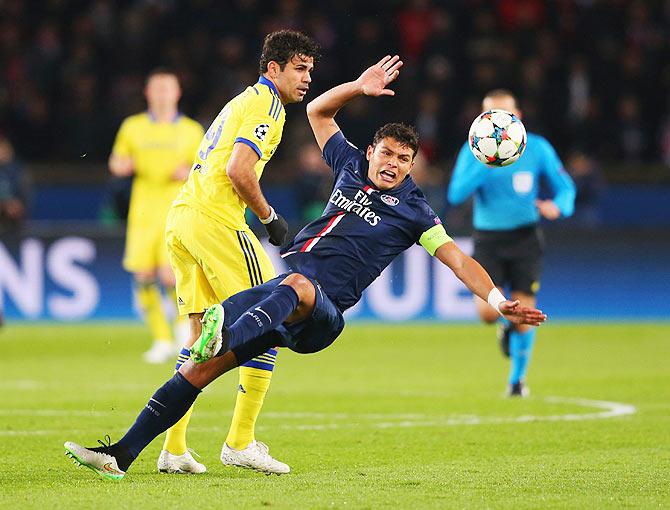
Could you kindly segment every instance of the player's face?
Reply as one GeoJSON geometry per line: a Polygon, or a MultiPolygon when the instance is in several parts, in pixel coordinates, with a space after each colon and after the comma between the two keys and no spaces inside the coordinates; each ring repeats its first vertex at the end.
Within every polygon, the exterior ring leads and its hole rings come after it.
{"type": "Polygon", "coordinates": [[[278,90],[283,103],[285,104],[301,102],[305,96],[309,88],[311,81],[311,73],[314,67],[313,62],[313,58],[299,55],[295,55],[291,59],[285,66],[283,70],[280,69],[278,64],[274,63],[276,67],[269,67],[269,71],[278,90]]]}
{"type": "Polygon", "coordinates": [[[171,74],[158,74],[151,77],[145,88],[145,94],[149,109],[176,109],[181,95],[181,90],[177,77],[171,74]]]}
{"type": "Polygon", "coordinates": [[[505,110],[512,113],[519,118],[521,118],[521,115],[514,98],[510,96],[498,96],[496,97],[488,97],[483,100],[482,105],[483,111],[486,111],[494,109],[500,109],[505,110]]]}
{"type": "Polygon", "coordinates": [[[409,147],[390,137],[385,137],[375,146],[369,146],[366,155],[369,162],[368,177],[379,190],[389,190],[394,188],[400,184],[410,172],[414,164],[414,151],[409,147]]]}

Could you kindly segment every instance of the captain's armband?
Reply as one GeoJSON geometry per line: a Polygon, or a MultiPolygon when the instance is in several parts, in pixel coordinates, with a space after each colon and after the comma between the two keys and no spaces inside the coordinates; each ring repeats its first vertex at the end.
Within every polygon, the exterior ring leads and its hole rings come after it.
{"type": "Polygon", "coordinates": [[[419,242],[430,255],[433,256],[439,247],[449,242],[453,242],[452,238],[447,234],[442,224],[437,224],[426,231],[420,236],[419,242]]]}

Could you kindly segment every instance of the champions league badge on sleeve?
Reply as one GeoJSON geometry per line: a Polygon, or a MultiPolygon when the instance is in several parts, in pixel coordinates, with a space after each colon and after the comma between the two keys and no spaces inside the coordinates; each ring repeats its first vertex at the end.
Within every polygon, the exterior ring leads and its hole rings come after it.
{"type": "Polygon", "coordinates": [[[263,142],[269,130],[269,125],[267,124],[260,124],[254,128],[254,133],[256,137],[259,140],[263,142]]]}

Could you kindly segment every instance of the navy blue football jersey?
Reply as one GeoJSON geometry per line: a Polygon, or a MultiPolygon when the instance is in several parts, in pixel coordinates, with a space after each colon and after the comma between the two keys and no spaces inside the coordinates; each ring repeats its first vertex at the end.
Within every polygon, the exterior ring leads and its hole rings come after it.
{"type": "Polygon", "coordinates": [[[280,253],[292,270],[318,280],[327,295],[342,312],[353,305],[360,299],[362,293],[399,254],[419,241],[433,255],[437,247],[434,242],[426,242],[429,237],[441,244],[452,240],[446,234],[439,218],[430,207],[421,191],[409,176],[396,188],[386,191],[377,190],[368,178],[368,162],[364,152],[348,142],[340,130],[330,138],[323,149],[323,157],[334,172],[335,180],[329,201],[321,217],[305,226],[280,253]]]}

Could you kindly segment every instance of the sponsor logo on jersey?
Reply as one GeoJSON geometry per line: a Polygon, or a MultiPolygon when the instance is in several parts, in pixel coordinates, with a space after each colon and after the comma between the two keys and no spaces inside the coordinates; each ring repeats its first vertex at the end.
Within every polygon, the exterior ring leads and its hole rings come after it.
{"type": "Polygon", "coordinates": [[[395,207],[399,202],[398,198],[389,195],[383,194],[379,196],[383,202],[388,205],[391,206],[395,207]]]}
{"type": "Polygon", "coordinates": [[[372,226],[376,226],[382,219],[368,206],[372,206],[372,201],[367,194],[367,193],[361,190],[357,190],[354,199],[351,199],[345,196],[340,189],[335,189],[330,198],[329,202],[345,211],[354,213],[372,226]]]}

